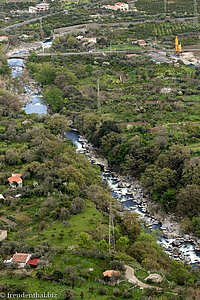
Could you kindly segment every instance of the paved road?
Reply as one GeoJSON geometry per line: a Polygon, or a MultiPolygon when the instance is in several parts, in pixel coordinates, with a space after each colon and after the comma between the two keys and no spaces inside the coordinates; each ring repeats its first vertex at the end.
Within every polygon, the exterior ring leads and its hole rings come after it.
{"type": "MultiPolygon", "coordinates": [[[[111,53],[126,53],[131,51],[119,51],[113,50],[115,51],[103,51],[85,52],[74,52],[58,53],[60,54],[54,53],[40,53],[36,55],[40,57],[43,57],[41,56],[50,57],[62,56],[79,55],[98,55],[96,54],[105,55],[111,53]]],[[[28,58],[31,54],[30,53],[28,54],[13,54],[7,56],[10,58],[15,58],[24,59],[28,58]]]]}
{"type": "Polygon", "coordinates": [[[26,21],[14,24],[11,25],[4,28],[0,29],[0,31],[7,31],[12,29],[15,28],[31,23],[44,18],[54,15],[59,14],[62,12],[60,11],[58,12],[57,12],[46,15],[31,19],[30,19],[26,21]]]}

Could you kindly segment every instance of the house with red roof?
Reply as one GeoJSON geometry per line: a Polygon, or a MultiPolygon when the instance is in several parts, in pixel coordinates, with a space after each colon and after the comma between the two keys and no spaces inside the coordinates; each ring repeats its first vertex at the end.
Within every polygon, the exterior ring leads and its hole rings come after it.
{"type": "Polygon", "coordinates": [[[121,10],[122,11],[128,11],[129,9],[129,5],[126,3],[117,2],[116,4],[115,2],[115,6],[116,8],[121,10]]]}
{"type": "Polygon", "coordinates": [[[119,276],[120,274],[120,272],[115,270],[105,270],[107,271],[103,272],[103,276],[106,277],[106,276],[110,278],[113,276],[119,276]]]}
{"type": "Polygon", "coordinates": [[[10,176],[8,179],[8,180],[11,187],[16,188],[17,186],[22,187],[22,177],[21,179],[22,174],[17,173],[13,173],[11,178],[10,176]]]}
{"type": "Polygon", "coordinates": [[[140,47],[144,47],[148,44],[143,40],[138,40],[137,42],[140,47]]]}
{"type": "Polygon", "coordinates": [[[129,5],[126,3],[116,2],[118,3],[116,3],[113,5],[105,5],[104,8],[113,10],[117,11],[115,10],[125,11],[129,11],[129,5]]]}
{"type": "Polygon", "coordinates": [[[0,42],[8,42],[8,37],[6,36],[0,36],[0,42]]]}
{"type": "Polygon", "coordinates": [[[18,263],[19,267],[22,268],[25,266],[30,259],[31,258],[31,254],[29,253],[15,253],[11,259],[5,261],[5,263],[18,263]]]}

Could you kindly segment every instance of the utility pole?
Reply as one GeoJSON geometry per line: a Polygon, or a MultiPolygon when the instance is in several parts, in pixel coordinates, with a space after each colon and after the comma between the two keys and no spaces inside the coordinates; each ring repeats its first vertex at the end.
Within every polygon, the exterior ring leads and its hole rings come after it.
{"type": "Polygon", "coordinates": [[[100,108],[100,83],[99,85],[100,80],[98,78],[97,83],[97,107],[100,108]]]}
{"type": "Polygon", "coordinates": [[[40,30],[42,30],[42,18],[40,18],[40,30]]]}
{"type": "Polygon", "coordinates": [[[198,1],[194,0],[194,26],[195,28],[198,27],[198,13],[197,6],[197,2],[198,1]]]}
{"type": "Polygon", "coordinates": [[[166,0],[164,0],[164,11],[166,14],[166,0]]]}
{"type": "Polygon", "coordinates": [[[112,205],[111,201],[110,200],[109,216],[109,253],[111,250],[111,246],[115,251],[115,244],[114,229],[114,222],[113,218],[112,205]],[[111,230],[112,232],[112,242],[111,239],[111,230]],[[111,241],[112,243],[114,245],[111,245],[111,241]]]}

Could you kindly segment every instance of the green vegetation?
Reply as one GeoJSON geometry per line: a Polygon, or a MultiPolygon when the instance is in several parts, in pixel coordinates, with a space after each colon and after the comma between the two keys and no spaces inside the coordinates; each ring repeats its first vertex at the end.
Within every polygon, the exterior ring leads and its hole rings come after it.
{"type": "MultiPolygon", "coordinates": [[[[61,112],[74,118],[76,126],[80,129],[81,133],[86,134],[88,140],[103,151],[110,164],[124,173],[141,179],[143,183],[157,203],[161,204],[165,210],[178,212],[179,216],[199,217],[199,147],[199,124],[200,104],[198,100],[199,90],[199,70],[182,65],[178,67],[167,64],[156,65],[148,59],[141,55],[131,58],[117,54],[106,58],[80,57],[51,60],[48,67],[54,70],[54,83],[44,85],[44,96],[47,103],[51,104],[50,94],[59,89],[59,97],[63,98],[60,108],[61,112]],[[100,78],[100,97],[101,107],[97,109],[97,78],[100,78]],[[189,199],[196,199],[188,211],[189,199]],[[166,94],[161,89],[165,87],[171,88],[166,94]],[[74,115],[73,111],[80,112],[74,115]]],[[[28,67],[36,79],[46,78],[40,69],[46,68],[47,62],[36,63],[36,58],[32,57],[28,63],[28,67]]],[[[52,110],[59,111],[54,106],[57,101],[52,106],[52,110]]],[[[192,230],[197,234],[198,228],[192,230]]]]}
{"type": "MultiPolygon", "coordinates": [[[[179,0],[174,1],[166,0],[166,3],[167,13],[179,13],[186,14],[186,16],[189,12],[191,15],[194,11],[193,6],[194,2],[193,0],[189,0],[185,1],[179,0]]],[[[163,13],[164,11],[164,1],[162,0],[138,0],[136,3],[136,7],[140,10],[144,11],[148,14],[154,14],[163,13]]],[[[200,5],[200,1],[198,0],[197,1],[199,7],[200,5]]]]}
{"type": "MultiPolygon", "coordinates": [[[[103,56],[38,57],[34,52],[26,62],[29,72],[42,87],[45,101],[48,105],[50,114],[45,116],[26,115],[16,94],[22,89],[19,79],[10,79],[10,71],[4,56],[0,55],[0,194],[4,194],[0,201],[0,229],[8,230],[8,238],[0,243],[0,292],[11,293],[55,292],[57,300],[76,299],[149,299],[155,297],[159,299],[195,299],[200,285],[200,277],[199,268],[193,269],[182,262],[171,260],[156,241],[156,232],[147,233],[142,227],[137,214],[122,211],[120,206],[111,195],[105,184],[100,181],[100,167],[91,164],[83,155],[77,153],[72,143],[65,139],[65,132],[68,128],[68,118],[72,119],[74,125],[108,160],[110,167],[121,174],[128,175],[140,180],[156,203],[158,210],[175,213],[183,231],[200,237],[200,210],[199,206],[200,192],[200,126],[199,122],[200,108],[200,69],[185,66],[180,61],[176,64],[154,64],[150,57],[145,56],[134,43],[138,39],[145,39],[151,43],[156,36],[161,43],[173,48],[174,34],[182,35],[180,40],[188,45],[198,42],[198,34],[192,23],[172,22],[173,17],[181,16],[192,16],[192,6],[178,1],[168,1],[167,8],[170,20],[162,14],[161,1],[138,0],[136,4],[139,10],[158,15],[154,20],[140,12],[110,12],[101,7],[102,3],[96,1],[65,4],[69,11],[43,19],[41,30],[39,20],[15,30],[9,37],[9,42],[12,47],[19,43],[17,36],[28,33],[27,41],[32,41],[49,36],[55,28],[88,23],[98,23],[99,26],[83,27],[86,37],[97,36],[97,48],[105,50],[110,48],[134,52],[135,56],[131,57],[121,54],[112,54],[103,56]],[[133,267],[139,280],[144,281],[149,272],[159,272],[164,279],[161,284],[149,283],[152,287],[159,286],[161,290],[151,289],[142,290],[125,281],[125,264],[133,267]],[[26,267],[23,271],[13,263],[6,265],[3,260],[10,258],[16,252],[29,252],[40,261],[37,268],[26,267]],[[8,178],[14,172],[22,173],[23,187],[10,188],[8,178]],[[114,217],[114,226],[110,239],[108,227],[110,202],[114,217]],[[108,269],[118,270],[119,274],[110,278],[103,278],[103,272],[108,269]],[[134,22],[135,18],[143,23],[134,22]],[[100,91],[97,91],[99,79],[100,91]],[[121,281],[115,286],[117,280],[121,281]]],[[[77,33],[72,33],[55,39],[52,48],[54,52],[76,51],[94,49],[91,45],[85,46],[76,39],[77,33]]],[[[10,9],[10,3],[3,3],[3,12],[10,9]]],[[[25,8],[29,3],[21,3],[14,7],[25,8]]],[[[17,21],[23,20],[26,16],[16,16],[17,21]]],[[[60,9],[59,4],[56,0],[54,9],[60,9]]],[[[11,17],[7,24],[14,22],[15,17],[11,17]]]]}
{"type": "MultiPolygon", "coordinates": [[[[143,270],[157,271],[170,280],[182,285],[198,286],[199,276],[197,272],[180,264],[180,270],[185,276],[183,282],[173,270],[173,263],[151,235],[143,232],[136,215],[128,212],[120,212],[121,208],[111,196],[109,191],[104,187],[99,178],[100,171],[98,166],[91,165],[83,155],[77,154],[70,142],[63,138],[63,133],[67,128],[67,120],[64,115],[54,114],[40,117],[36,115],[26,115],[20,108],[20,103],[8,91],[10,87],[10,73],[6,67],[1,80],[7,83],[0,96],[1,110],[0,128],[1,132],[0,155],[1,166],[0,179],[0,189],[4,197],[1,201],[0,228],[8,231],[8,239],[0,243],[0,270],[1,274],[0,285],[1,292],[26,293],[36,292],[40,293],[49,292],[57,294],[56,299],[105,299],[116,297],[120,298],[139,299],[147,294],[154,295],[154,290],[142,292],[139,288],[132,289],[132,285],[123,280],[116,287],[103,280],[102,272],[108,269],[120,270],[120,279],[124,279],[124,263],[143,270]],[[34,258],[39,258],[39,264],[36,269],[26,268],[27,272],[22,272],[16,268],[16,264],[6,265],[3,261],[16,252],[31,252],[34,258]],[[111,237],[111,252],[108,240],[108,209],[110,201],[112,203],[115,222],[114,233],[111,237]],[[7,178],[14,172],[22,172],[23,186],[14,188],[9,187],[7,178]],[[114,237],[116,242],[116,247],[114,247],[114,237]]],[[[66,68],[61,69],[55,60],[56,65],[47,63],[38,65],[33,62],[28,64],[33,73],[47,89],[70,90],[68,83],[74,83],[80,93],[78,86],[92,70],[87,67],[85,73],[76,65],[77,74],[66,68]]],[[[67,101],[61,110],[65,114],[69,114],[69,104],[74,105],[75,111],[80,111],[78,96],[72,99],[70,92],[67,101]]],[[[105,132],[110,133],[110,129],[120,133],[118,126],[112,120],[109,128],[103,124],[100,135],[104,136],[105,132]]],[[[168,297],[173,286],[165,280],[160,297],[168,297]]],[[[85,107],[88,107],[88,97],[84,95],[85,107]]],[[[114,284],[117,278],[113,277],[110,282],[114,284]]],[[[52,109],[60,110],[51,104],[52,109]]],[[[97,136],[97,141],[102,141],[97,136]]],[[[38,59],[34,55],[32,59],[38,59]]]]}

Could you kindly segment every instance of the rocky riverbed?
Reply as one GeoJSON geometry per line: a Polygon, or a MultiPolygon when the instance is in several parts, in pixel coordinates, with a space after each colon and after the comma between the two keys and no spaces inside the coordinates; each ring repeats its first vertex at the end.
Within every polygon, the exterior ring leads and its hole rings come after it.
{"type": "MultiPolygon", "coordinates": [[[[108,182],[112,195],[119,201],[120,201],[124,210],[128,210],[138,214],[141,221],[150,231],[155,229],[160,230],[161,236],[158,242],[165,250],[171,258],[178,259],[186,262],[195,266],[198,263],[200,263],[200,241],[195,236],[181,233],[180,225],[177,221],[175,216],[171,214],[163,215],[153,213],[156,205],[142,186],[139,181],[134,181],[130,176],[121,176],[109,169],[107,160],[99,154],[87,140],[76,132],[76,144],[78,153],[83,153],[87,156],[91,163],[94,163],[100,165],[102,169],[101,176],[102,181],[108,182]]],[[[72,140],[74,142],[74,136],[72,140]]]]}

